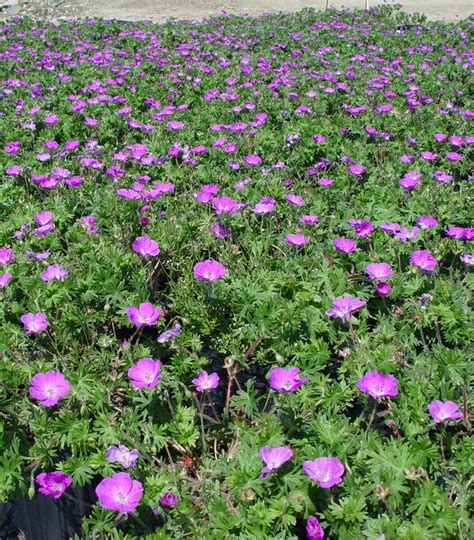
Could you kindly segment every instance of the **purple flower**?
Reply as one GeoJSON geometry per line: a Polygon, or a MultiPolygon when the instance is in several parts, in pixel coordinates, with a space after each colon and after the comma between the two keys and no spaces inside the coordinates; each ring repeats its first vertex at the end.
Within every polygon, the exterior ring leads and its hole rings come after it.
{"type": "Polygon", "coordinates": [[[345,238],[340,238],[333,240],[333,245],[337,251],[341,253],[348,254],[356,251],[357,244],[354,240],[345,238]]]}
{"type": "Polygon", "coordinates": [[[375,287],[376,293],[378,296],[383,297],[388,296],[391,292],[393,287],[389,284],[384,282],[378,282],[375,287]]]}
{"type": "Polygon", "coordinates": [[[269,372],[269,386],[275,390],[286,393],[290,393],[295,391],[306,382],[310,380],[307,377],[302,379],[300,376],[300,369],[296,367],[283,368],[281,367],[273,367],[269,372]]]}
{"type": "Polygon", "coordinates": [[[374,227],[371,222],[365,220],[361,220],[349,219],[348,223],[354,230],[356,236],[361,237],[366,237],[370,235],[374,231],[374,227]]]}
{"type": "Polygon", "coordinates": [[[342,477],[345,471],[344,465],[342,463],[338,458],[330,457],[321,457],[314,460],[308,460],[303,463],[303,471],[313,480],[318,483],[321,488],[329,488],[342,482],[342,477]]]}
{"type": "Polygon", "coordinates": [[[37,225],[41,226],[45,225],[49,223],[53,220],[54,216],[52,212],[48,211],[41,211],[34,216],[34,220],[37,225]]]}
{"type": "Polygon", "coordinates": [[[373,398],[376,399],[387,397],[392,397],[398,395],[398,381],[393,375],[383,374],[377,371],[372,371],[360,378],[357,384],[358,389],[373,398]]]}
{"type": "Polygon", "coordinates": [[[201,186],[199,193],[194,194],[195,199],[199,202],[204,204],[210,202],[218,192],[219,190],[218,186],[214,184],[205,184],[201,186]]]}
{"type": "Polygon", "coordinates": [[[157,256],[160,252],[159,246],[156,241],[152,239],[147,236],[140,236],[135,239],[132,245],[132,248],[135,252],[144,257],[157,256]]]}
{"type": "Polygon", "coordinates": [[[161,505],[168,508],[172,508],[176,506],[178,502],[178,497],[174,494],[170,492],[165,492],[164,494],[160,496],[159,501],[161,505]]]}
{"type": "Polygon", "coordinates": [[[213,373],[208,374],[207,371],[203,371],[198,374],[197,378],[193,379],[192,382],[195,385],[198,392],[208,392],[216,388],[217,388],[220,379],[218,374],[213,372],[213,373]]]}
{"type": "Polygon", "coordinates": [[[24,329],[27,335],[36,334],[41,332],[45,330],[49,325],[47,318],[45,313],[40,312],[38,313],[29,313],[22,315],[20,319],[24,326],[24,329]]]}
{"type": "Polygon", "coordinates": [[[294,233],[290,234],[285,235],[285,242],[290,245],[301,246],[306,245],[310,240],[310,238],[300,233],[294,233]]]}
{"type": "Polygon", "coordinates": [[[0,249],[0,266],[6,266],[10,265],[13,261],[15,257],[12,249],[7,247],[3,247],[1,248],[0,249]]]}
{"type": "Polygon", "coordinates": [[[30,382],[29,395],[33,398],[38,400],[44,407],[51,407],[57,404],[59,400],[63,398],[70,390],[70,384],[63,374],[57,371],[51,370],[44,373],[38,373],[33,376],[30,382]]]}
{"type": "Polygon", "coordinates": [[[52,472],[45,472],[36,476],[35,481],[40,487],[39,492],[47,496],[52,496],[53,498],[58,499],[72,482],[72,477],[59,471],[54,471],[52,472]]]}
{"type": "Polygon", "coordinates": [[[305,224],[314,224],[318,222],[319,221],[319,217],[315,215],[304,215],[299,218],[299,222],[305,224]]]}
{"type": "Polygon", "coordinates": [[[285,200],[291,204],[295,206],[296,206],[300,207],[304,205],[304,201],[302,197],[299,195],[291,194],[291,193],[285,195],[285,200]]]}
{"type": "Polygon", "coordinates": [[[386,263],[370,263],[365,267],[365,272],[371,280],[380,281],[386,281],[394,273],[390,266],[386,263]]]}
{"type": "Polygon", "coordinates": [[[293,452],[289,447],[283,446],[278,446],[270,447],[266,445],[259,450],[259,454],[265,465],[261,472],[259,477],[262,479],[266,478],[269,474],[277,470],[293,457],[293,452]]]}
{"type": "Polygon", "coordinates": [[[270,213],[273,211],[276,204],[276,200],[274,198],[268,197],[262,197],[258,203],[256,203],[254,209],[252,210],[254,214],[258,214],[257,215],[270,213]]]}
{"type": "Polygon", "coordinates": [[[33,235],[42,237],[46,236],[52,232],[56,229],[56,227],[54,223],[48,223],[38,227],[33,230],[33,235]]]}
{"type": "Polygon", "coordinates": [[[107,461],[112,462],[116,462],[121,464],[123,468],[127,468],[134,467],[139,456],[138,450],[134,449],[130,451],[125,445],[121,445],[117,446],[110,446],[107,448],[106,457],[107,461]]]}
{"type": "Polygon", "coordinates": [[[260,156],[251,154],[251,155],[244,156],[244,158],[243,159],[246,164],[250,166],[256,166],[261,164],[262,162],[262,160],[260,156]]]}
{"type": "Polygon", "coordinates": [[[101,506],[108,510],[114,510],[118,512],[125,513],[131,512],[135,509],[139,502],[143,492],[143,487],[140,482],[132,479],[128,473],[121,472],[109,477],[105,478],[100,482],[95,491],[101,506]]]}
{"type": "Polygon", "coordinates": [[[411,253],[410,259],[410,264],[421,270],[425,272],[432,272],[437,264],[437,260],[433,256],[429,250],[418,250],[411,253]]]}
{"type": "Polygon", "coordinates": [[[349,166],[349,173],[355,176],[361,176],[366,172],[366,168],[363,166],[359,164],[356,163],[349,166]]]}
{"type": "Polygon", "coordinates": [[[227,214],[231,214],[236,212],[239,208],[239,204],[234,200],[228,197],[223,196],[219,197],[214,197],[212,200],[212,206],[217,215],[227,214]]]}
{"type": "Polygon", "coordinates": [[[140,359],[133,365],[129,368],[127,374],[131,381],[132,388],[146,388],[150,390],[156,386],[159,380],[163,377],[160,372],[161,366],[160,361],[147,357],[140,359]]]}
{"type": "Polygon", "coordinates": [[[67,269],[62,268],[59,264],[51,264],[46,270],[41,273],[41,279],[48,282],[56,279],[63,282],[69,273],[67,269]]]}
{"type": "Polygon", "coordinates": [[[405,173],[405,175],[400,179],[399,184],[402,187],[407,190],[411,190],[417,188],[419,184],[419,180],[421,179],[422,175],[421,173],[413,172],[415,171],[412,171],[405,173]]]}
{"type": "Polygon", "coordinates": [[[448,420],[453,420],[458,419],[463,417],[463,415],[456,404],[451,401],[444,401],[434,400],[427,407],[428,411],[436,424],[442,423],[448,420]]]}
{"type": "Polygon", "coordinates": [[[308,518],[306,525],[306,534],[307,540],[323,540],[325,534],[324,530],[320,524],[319,520],[314,515],[308,518]]]}
{"type": "Polygon", "coordinates": [[[169,341],[177,337],[180,333],[182,329],[182,325],[180,323],[176,323],[172,328],[163,332],[158,336],[157,341],[157,342],[162,343],[168,342],[169,341]]]}
{"type": "MultiPolygon", "coordinates": [[[[474,256],[473,254],[465,253],[460,256],[460,260],[465,264],[469,266],[474,266],[474,256]]],[[[8,275],[6,274],[5,274],[3,275],[8,275]]]]}
{"type": "Polygon", "coordinates": [[[98,233],[98,227],[93,216],[91,215],[86,215],[88,216],[83,216],[80,221],[82,226],[86,230],[88,234],[94,234],[98,233]]]}
{"type": "Polygon", "coordinates": [[[0,274],[0,289],[4,289],[12,277],[12,274],[9,272],[5,272],[7,273],[0,274]]]}
{"type": "Polygon", "coordinates": [[[449,238],[454,239],[463,239],[465,231],[465,228],[457,226],[451,226],[444,230],[444,232],[449,238]]]}
{"type": "Polygon", "coordinates": [[[147,326],[151,326],[155,325],[157,321],[162,314],[161,310],[157,308],[150,302],[144,302],[146,303],[141,303],[138,307],[134,306],[129,306],[126,310],[126,314],[131,322],[138,327],[147,326]]]}
{"type": "Polygon", "coordinates": [[[210,227],[211,232],[214,236],[215,237],[219,239],[224,239],[226,238],[231,234],[229,229],[217,221],[216,223],[211,224],[210,227]]]}
{"type": "Polygon", "coordinates": [[[346,322],[352,315],[354,313],[366,305],[366,301],[359,299],[355,297],[347,296],[342,297],[338,297],[333,300],[331,309],[324,311],[328,316],[336,318],[336,317],[341,318],[343,322],[346,322]]]}
{"type": "Polygon", "coordinates": [[[227,271],[225,267],[220,263],[214,260],[210,259],[199,262],[193,266],[193,274],[195,278],[204,281],[209,282],[213,282],[217,281],[226,275],[227,271]]]}
{"type": "Polygon", "coordinates": [[[452,176],[442,171],[435,171],[432,175],[436,182],[440,183],[447,184],[451,182],[453,178],[452,176]]]}
{"type": "Polygon", "coordinates": [[[438,223],[436,219],[433,216],[429,215],[419,215],[417,219],[418,224],[421,229],[425,229],[427,230],[436,227],[438,223]]]}

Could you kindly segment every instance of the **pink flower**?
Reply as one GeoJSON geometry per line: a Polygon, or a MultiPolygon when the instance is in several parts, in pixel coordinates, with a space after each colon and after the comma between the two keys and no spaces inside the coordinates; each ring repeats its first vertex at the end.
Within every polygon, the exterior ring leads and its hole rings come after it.
{"type": "Polygon", "coordinates": [[[229,229],[217,221],[216,223],[212,223],[210,226],[210,230],[211,232],[214,236],[215,237],[219,239],[224,239],[228,237],[231,233],[229,229]]]}
{"type": "Polygon", "coordinates": [[[129,306],[126,310],[126,314],[131,322],[138,327],[147,326],[151,326],[155,325],[157,321],[162,314],[161,310],[155,307],[152,303],[148,302],[143,302],[138,307],[134,306],[129,306]]]}
{"type": "Polygon", "coordinates": [[[383,297],[388,296],[391,292],[393,287],[389,284],[384,282],[380,282],[375,285],[376,293],[379,297],[383,297]]]}
{"type": "Polygon", "coordinates": [[[179,498],[174,494],[170,492],[166,492],[160,496],[159,501],[161,505],[168,508],[172,508],[176,506],[178,502],[179,498]]]}
{"type": "Polygon", "coordinates": [[[258,215],[270,213],[274,210],[276,204],[276,200],[274,198],[268,197],[262,197],[258,203],[256,203],[253,209],[253,213],[258,215]]]}
{"type": "Polygon", "coordinates": [[[299,218],[299,222],[305,224],[314,224],[318,222],[319,221],[319,217],[315,215],[304,215],[299,218]]]}
{"type": "Polygon", "coordinates": [[[243,157],[245,163],[250,166],[256,166],[261,164],[262,162],[262,160],[260,156],[251,154],[243,157]]]}
{"type": "Polygon", "coordinates": [[[300,207],[304,205],[304,201],[302,197],[299,195],[291,194],[291,193],[285,195],[285,200],[294,206],[296,206],[300,207]]]}
{"type": "Polygon", "coordinates": [[[140,236],[135,239],[132,245],[132,248],[135,252],[144,257],[155,256],[160,253],[159,245],[156,241],[151,239],[147,236],[140,236]]]}
{"type": "Polygon", "coordinates": [[[192,382],[195,385],[198,392],[208,392],[216,388],[217,388],[220,379],[218,373],[212,373],[208,374],[207,371],[203,371],[198,374],[197,378],[193,379],[192,382]]]}
{"type": "Polygon", "coordinates": [[[39,333],[45,330],[49,325],[47,318],[45,313],[41,312],[37,313],[29,313],[22,315],[20,319],[24,326],[24,329],[27,335],[39,333]]]}
{"type": "Polygon", "coordinates": [[[289,393],[293,392],[300,388],[303,384],[309,380],[309,378],[300,378],[300,369],[296,367],[283,368],[281,367],[273,367],[269,372],[269,386],[274,389],[280,392],[289,393]]]}
{"type": "Polygon", "coordinates": [[[193,266],[193,274],[195,278],[204,281],[209,282],[213,282],[217,281],[226,275],[227,271],[225,267],[220,263],[214,260],[210,259],[199,262],[193,266]]]}
{"type": "Polygon", "coordinates": [[[293,457],[293,452],[289,447],[279,446],[270,447],[266,445],[259,450],[259,454],[265,465],[260,474],[260,478],[263,479],[267,477],[271,473],[277,470],[293,457]]]}
{"type": "Polygon", "coordinates": [[[231,214],[236,212],[239,208],[239,204],[234,200],[224,196],[219,197],[214,197],[212,200],[212,206],[217,215],[226,214],[231,214]]]}
{"type": "Polygon", "coordinates": [[[44,407],[51,407],[57,404],[59,400],[63,398],[70,390],[70,384],[63,374],[57,371],[51,370],[44,373],[38,373],[32,377],[31,381],[30,381],[29,394],[32,398],[37,399],[44,407]]]}
{"type": "Polygon", "coordinates": [[[433,256],[429,250],[420,250],[412,252],[410,259],[410,264],[421,270],[425,272],[432,272],[437,265],[437,260],[433,256]]]}
{"type": "Polygon", "coordinates": [[[398,393],[398,381],[393,375],[383,374],[377,371],[372,371],[360,378],[357,384],[358,389],[362,392],[367,394],[372,398],[377,399],[387,397],[395,397],[398,393]]]}
{"type": "Polygon", "coordinates": [[[339,317],[345,323],[352,315],[354,313],[366,305],[366,301],[354,297],[348,296],[343,297],[338,297],[334,299],[332,305],[332,309],[326,310],[325,313],[329,316],[334,318],[339,317]]]}
{"type": "Polygon", "coordinates": [[[132,479],[128,473],[120,472],[102,480],[96,488],[95,492],[99,500],[100,505],[105,509],[112,510],[123,513],[127,513],[133,511],[137,506],[141,498],[143,491],[143,487],[140,482],[132,479]]]}
{"type": "Polygon", "coordinates": [[[0,289],[4,289],[12,277],[12,274],[9,272],[5,272],[7,273],[0,274],[0,289]]]}
{"type": "Polygon", "coordinates": [[[386,281],[394,273],[390,266],[386,263],[370,263],[365,267],[365,272],[369,277],[370,279],[378,281],[386,281]]]}
{"type": "Polygon", "coordinates": [[[146,388],[150,390],[155,387],[159,380],[163,377],[160,373],[161,365],[160,361],[147,357],[139,359],[136,363],[129,368],[127,374],[131,381],[132,388],[146,388]]]}
{"type": "Polygon", "coordinates": [[[106,457],[107,461],[112,462],[116,462],[121,464],[123,468],[127,468],[134,467],[139,456],[138,450],[134,449],[130,450],[122,444],[118,446],[110,446],[107,448],[106,457]]]}
{"type": "Polygon", "coordinates": [[[83,216],[81,219],[81,223],[82,227],[86,230],[88,234],[94,234],[98,233],[98,227],[93,216],[91,215],[86,215],[88,216],[83,216]]]}
{"type": "Polygon", "coordinates": [[[306,244],[310,241],[310,238],[300,233],[295,233],[293,234],[287,234],[285,237],[285,242],[290,245],[301,246],[305,245],[306,244]]]}
{"type": "Polygon", "coordinates": [[[324,530],[321,526],[319,521],[316,516],[312,516],[307,519],[306,525],[306,534],[307,540],[323,540],[325,534],[324,530]]]}
{"type": "Polygon", "coordinates": [[[72,482],[72,477],[59,471],[55,471],[53,472],[45,472],[36,476],[35,481],[40,487],[39,492],[47,496],[51,496],[56,499],[58,499],[72,482]]]}
{"type": "Polygon", "coordinates": [[[357,244],[354,240],[345,238],[338,238],[333,241],[333,244],[336,250],[341,253],[348,254],[356,251],[357,244]]]}
{"type": "Polygon", "coordinates": [[[54,264],[49,266],[46,270],[41,273],[41,279],[48,282],[56,279],[63,282],[69,273],[67,269],[62,268],[59,264],[54,264]]]}
{"type": "Polygon", "coordinates": [[[351,219],[347,222],[354,230],[356,236],[361,237],[366,237],[370,235],[374,231],[374,227],[370,221],[359,219],[361,220],[351,219]]]}
{"type": "Polygon", "coordinates": [[[314,460],[308,460],[303,463],[303,471],[313,480],[318,483],[321,488],[329,488],[342,482],[342,477],[345,471],[344,465],[342,463],[338,458],[330,457],[321,457],[314,460]]]}
{"type": "Polygon", "coordinates": [[[448,420],[453,420],[458,419],[463,417],[463,415],[455,403],[451,401],[444,401],[434,400],[427,407],[428,411],[432,417],[434,422],[437,424],[445,422],[448,420]]]}
{"type": "Polygon", "coordinates": [[[10,265],[13,261],[15,257],[12,249],[7,247],[1,247],[0,250],[0,266],[6,266],[10,265]]]}

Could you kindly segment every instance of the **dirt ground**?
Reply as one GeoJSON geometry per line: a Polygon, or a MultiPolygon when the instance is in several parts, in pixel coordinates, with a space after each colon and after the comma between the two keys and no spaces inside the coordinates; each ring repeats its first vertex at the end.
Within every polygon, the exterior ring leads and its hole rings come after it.
{"type": "MultiPolygon", "coordinates": [[[[114,0],[0,0],[0,8],[4,3],[3,16],[21,15],[26,14],[54,19],[77,17],[99,17],[110,19],[163,21],[171,17],[182,19],[200,19],[224,12],[255,15],[273,11],[296,11],[306,7],[313,7],[317,9],[324,9],[327,0],[114,0]]],[[[401,0],[397,2],[389,0],[393,3],[400,3],[406,12],[424,12],[429,18],[453,20],[466,17],[474,13],[474,0],[401,0]]],[[[329,0],[329,6],[334,7],[363,8],[366,0],[329,0]]],[[[367,0],[373,5],[387,2],[367,0]]]]}

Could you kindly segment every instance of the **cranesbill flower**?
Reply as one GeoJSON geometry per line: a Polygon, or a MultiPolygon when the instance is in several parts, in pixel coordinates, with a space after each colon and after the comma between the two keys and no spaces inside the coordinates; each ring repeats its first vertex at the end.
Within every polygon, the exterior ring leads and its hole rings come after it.
{"type": "Polygon", "coordinates": [[[127,513],[133,511],[137,506],[141,498],[143,491],[143,487],[140,482],[132,479],[128,473],[120,472],[110,477],[104,478],[98,485],[95,491],[101,506],[108,510],[114,510],[123,513],[127,513]]]}
{"type": "Polygon", "coordinates": [[[29,313],[22,315],[20,319],[24,326],[24,329],[27,335],[36,334],[41,332],[45,330],[49,325],[47,318],[45,313],[40,312],[38,313],[29,313]]]}
{"type": "Polygon", "coordinates": [[[392,277],[393,272],[392,268],[386,263],[370,263],[365,267],[365,272],[371,280],[380,281],[386,281],[391,275],[392,277]]]}
{"type": "Polygon", "coordinates": [[[140,236],[135,239],[132,245],[132,248],[135,252],[144,257],[157,256],[160,252],[158,242],[152,239],[147,236],[140,236]]]}
{"type": "Polygon", "coordinates": [[[325,534],[324,530],[320,524],[319,520],[314,515],[308,518],[306,525],[306,534],[307,540],[323,540],[325,534]]]}
{"type": "Polygon", "coordinates": [[[429,404],[427,408],[433,420],[437,424],[442,423],[448,420],[455,420],[463,417],[463,415],[456,404],[451,401],[444,401],[434,400],[429,404]]]}
{"type": "Polygon", "coordinates": [[[306,244],[310,241],[310,238],[300,233],[293,233],[291,234],[287,234],[285,237],[285,242],[290,245],[301,246],[305,245],[306,244]]]}
{"type": "Polygon", "coordinates": [[[350,174],[354,175],[355,176],[361,176],[366,172],[366,168],[363,166],[359,164],[355,163],[355,164],[350,165],[348,170],[350,174]]]}
{"type": "Polygon", "coordinates": [[[198,374],[197,378],[193,379],[192,382],[195,385],[198,392],[208,392],[216,388],[217,388],[220,379],[218,374],[214,372],[209,374],[205,371],[203,371],[198,374]]]}
{"type": "Polygon", "coordinates": [[[460,260],[465,264],[469,266],[474,266],[474,256],[473,254],[465,253],[460,256],[460,260]]]}
{"type": "Polygon", "coordinates": [[[270,447],[266,445],[259,450],[259,454],[265,465],[261,472],[259,477],[262,479],[266,478],[269,474],[277,470],[293,457],[293,452],[289,447],[279,446],[270,447]]]}
{"type": "Polygon", "coordinates": [[[378,371],[372,371],[360,378],[357,384],[358,389],[362,392],[367,394],[372,398],[377,399],[387,397],[395,397],[398,393],[398,381],[393,375],[383,374],[378,371]]]}
{"type": "Polygon", "coordinates": [[[351,239],[343,238],[340,238],[333,240],[333,244],[336,250],[341,253],[347,254],[355,252],[356,250],[357,245],[355,241],[351,239]]]}
{"type": "Polygon", "coordinates": [[[356,236],[361,237],[366,237],[370,235],[374,231],[374,227],[371,222],[366,220],[362,220],[350,219],[348,223],[354,230],[356,236]]]}
{"type": "Polygon", "coordinates": [[[223,196],[219,197],[214,197],[211,203],[213,208],[217,215],[228,214],[236,213],[239,208],[239,204],[234,200],[228,197],[223,196]]]}
{"type": "Polygon", "coordinates": [[[157,342],[162,343],[164,343],[169,341],[175,338],[180,334],[182,329],[182,326],[178,321],[173,327],[167,330],[166,330],[159,335],[157,339],[157,342]]]}
{"type": "Polygon", "coordinates": [[[250,166],[257,166],[261,164],[262,163],[262,159],[260,156],[251,154],[251,155],[244,156],[243,159],[246,164],[250,166]]]}
{"type": "Polygon", "coordinates": [[[151,326],[155,325],[157,321],[162,314],[161,310],[157,308],[150,302],[144,302],[146,303],[141,303],[138,307],[134,306],[129,306],[126,310],[126,314],[131,322],[138,327],[147,326],[151,326]]]}
{"type": "Polygon", "coordinates": [[[383,297],[387,296],[391,293],[392,289],[392,287],[389,283],[383,282],[378,282],[375,287],[376,293],[378,296],[383,297]]]}
{"type": "Polygon", "coordinates": [[[160,496],[159,501],[161,505],[168,508],[172,508],[176,506],[178,502],[179,498],[174,494],[170,492],[166,492],[160,496]]]}
{"type": "Polygon", "coordinates": [[[34,216],[34,220],[36,224],[40,226],[45,225],[53,221],[54,216],[52,212],[48,211],[41,211],[34,216]]]}
{"type": "Polygon", "coordinates": [[[318,222],[319,221],[319,217],[315,215],[304,215],[299,218],[299,222],[305,224],[314,224],[318,222]]]}
{"type": "Polygon", "coordinates": [[[256,203],[253,209],[253,213],[258,215],[270,213],[274,210],[276,204],[276,200],[274,198],[268,197],[262,197],[258,203],[256,203]]]}
{"type": "Polygon", "coordinates": [[[91,215],[86,215],[88,216],[83,216],[80,221],[81,224],[88,234],[94,234],[98,233],[98,227],[93,216],[91,215]]]}
{"type": "Polygon", "coordinates": [[[48,282],[56,279],[63,282],[69,273],[69,271],[57,264],[51,264],[46,270],[41,273],[41,279],[48,282]]]}
{"type": "Polygon", "coordinates": [[[4,289],[12,277],[12,274],[9,272],[5,272],[7,273],[0,274],[0,289],[4,289]]]}
{"type": "Polygon", "coordinates": [[[300,369],[296,367],[282,368],[284,367],[273,367],[269,372],[269,386],[275,390],[286,393],[290,393],[295,391],[301,387],[305,382],[309,381],[309,377],[303,378],[300,377],[300,369]]]}
{"type": "Polygon", "coordinates": [[[70,384],[63,374],[57,371],[51,370],[44,373],[38,373],[31,378],[29,389],[29,395],[33,398],[38,400],[44,407],[51,407],[57,404],[59,400],[63,398],[70,390],[70,384]]]}
{"type": "Polygon", "coordinates": [[[54,471],[52,472],[44,472],[36,476],[35,480],[39,486],[39,492],[47,496],[51,496],[56,499],[58,499],[72,482],[72,477],[59,471],[54,471]]]}
{"type": "Polygon", "coordinates": [[[210,226],[210,230],[214,237],[218,238],[219,239],[224,239],[228,237],[231,233],[229,229],[217,221],[216,223],[212,223],[210,226]]]}
{"type": "Polygon", "coordinates": [[[220,279],[225,275],[227,271],[225,267],[220,263],[214,260],[210,259],[199,262],[193,266],[193,274],[195,278],[203,281],[210,282],[214,282],[220,279]]]}
{"type": "Polygon", "coordinates": [[[303,463],[303,471],[322,488],[329,488],[342,482],[342,477],[345,471],[344,465],[342,463],[338,458],[330,457],[321,457],[314,460],[308,460],[303,463]]]}
{"type": "Polygon", "coordinates": [[[437,260],[433,256],[429,250],[418,250],[411,253],[410,259],[410,264],[421,270],[425,272],[432,272],[437,264],[437,260]]]}
{"type": "Polygon", "coordinates": [[[449,238],[454,239],[460,239],[464,238],[465,228],[457,226],[451,226],[444,230],[444,232],[449,238]]]}
{"type": "Polygon", "coordinates": [[[1,248],[0,249],[0,266],[6,266],[10,265],[13,261],[15,257],[12,249],[7,247],[3,247],[1,248]]]}
{"type": "Polygon", "coordinates": [[[110,446],[107,448],[106,457],[107,461],[112,462],[116,462],[121,464],[123,468],[127,468],[134,467],[139,456],[138,450],[134,449],[130,450],[124,445],[117,446],[110,446]]]}
{"type": "Polygon", "coordinates": [[[163,376],[160,372],[161,366],[160,361],[147,357],[140,359],[133,365],[129,368],[127,374],[131,381],[132,388],[146,388],[150,390],[155,387],[158,382],[163,376]]]}
{"type": "Polygon", "coordinates": [[[438,223],[436,219],[433,216],[429,215],[421,215],[417,217],[417,222],[420,228],[423,229],[427,230],[436,227],[438,223]]]}
{"type": "Polygon", "coordinates": [[[343,322],[346,322],[352,315],[354,313],[366,305],[366,301],[359,299],[355,297],[347,296],[342,297],[338,297],[333,300],[332,307],[331,309],[325,311],[326,314],[331,317],[336,318],[336,317],[341,318],[343,322]]]}
{"type": "Polygon", "coordinates": [[[285,200],[291,204],[295,206],[296,206],[300,207],[304,205],[304,201],[302,197],[299,195],[289,193],[291,194],[285,194],[285,200]]]}

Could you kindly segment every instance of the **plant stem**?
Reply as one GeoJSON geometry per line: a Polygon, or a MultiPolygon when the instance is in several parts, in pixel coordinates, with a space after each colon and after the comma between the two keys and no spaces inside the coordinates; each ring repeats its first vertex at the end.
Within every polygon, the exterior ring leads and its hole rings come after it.
{"type": "Polygon", "coordinates": [[[366,430],[366,432],[367,434],[375,418],[376,410],[377,406],[377,402],[378,401],[374,400],[374,403],[369,421],[366,430]]]}

